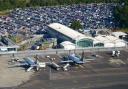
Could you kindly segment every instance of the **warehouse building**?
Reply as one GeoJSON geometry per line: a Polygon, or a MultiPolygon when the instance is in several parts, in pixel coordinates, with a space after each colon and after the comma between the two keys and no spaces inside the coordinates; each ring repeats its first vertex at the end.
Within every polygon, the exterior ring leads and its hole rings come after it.
{"type": "MultiPolygon", "coordinates": [[[[60,43],[65,41],[69,41],[74,44],[75,44],[75,47],[83,47],[81,48],[86,47],[122,47],[126,46],[125,42],[116,37],[109,35],[104,36],[106,35],[101,36],[103,35],[99,35],[95,37],[87,36],[72,29],[68,27],[58,23],[53,23],[47,26],[50,28],[46,31],[50,34],[50,35],[60,40],[60,43]]],[[[63,45],[64,47],[64,43],[62,43],[63,45]]],[[[67,44],[66,45],[67,47],[67,44]]]]}
{"type": "Polygon", "coordinates": [[[98,44],[103,47],[125,47],[126,46],[126,42],[116,37],[110,35],[104,36],[100,35],[95,37],[95,39],[94,43],[95,41],[94,46],[97,47],[98,45],[98,44]]]}
{"type": "Polygon", "coordinates": [[[69,41],[73,43],[76,43],[74,44],[78,47],[92,47],[93,45],[93,38],[88,36],[87,38],[85,35],[84,35],[70,28],[58,23],[53,23],[47,26],[50,28],[47,30],[49,34],[53,36],[53,37],[57,37],[60,41],[61,42],[65,41],[69,41]]]}

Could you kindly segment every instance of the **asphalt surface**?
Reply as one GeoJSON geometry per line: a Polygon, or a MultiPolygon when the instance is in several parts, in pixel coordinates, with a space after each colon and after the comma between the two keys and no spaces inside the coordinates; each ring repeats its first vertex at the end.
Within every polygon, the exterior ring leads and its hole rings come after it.
{"type": "MultiPolygon", "coordinates": [[[[61,71],[63,70],[57,71],[54,70],[49,67],[47,67],[47,68],[35,73],[28,82],[24,82],[24,83],[18,86],[10,88],[0,88],[1,89],[128,89],[128,52],[124,51],[121,51],[121,54],[119,58],[114,58],[115,60],[118,59],[122,60],[125,64],[120,63],[116,64],[116,63],[111,64],[109,61],[112,57],[113,58],[109,52],[96,52],[94,53],[100,55],[94,60],[85,64],[80,66],[72,67],[67,71],[61,71]]],[[[55,57],[57,62],[61,59],[59,57],[57,60],[57,56],[52,55],[52,57],[55,57]]],[[[85,53],[85,55],[89,55],[94,54],[93,52],[91,53],[85,53]]]]}

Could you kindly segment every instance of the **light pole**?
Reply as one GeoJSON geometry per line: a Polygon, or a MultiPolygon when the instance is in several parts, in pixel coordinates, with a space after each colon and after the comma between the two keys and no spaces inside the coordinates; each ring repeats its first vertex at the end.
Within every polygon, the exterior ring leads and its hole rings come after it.
{"type": "MultiPolygon", "coordinates": [[[[46,56],[46,58],[48,58],[50,62],[51,65],[52,63],[50,59],[52,58],[50,56],[46,56]]],[[[50,66],[49,73],[49,77],[51,80],[51,68],[50,66]]]]}

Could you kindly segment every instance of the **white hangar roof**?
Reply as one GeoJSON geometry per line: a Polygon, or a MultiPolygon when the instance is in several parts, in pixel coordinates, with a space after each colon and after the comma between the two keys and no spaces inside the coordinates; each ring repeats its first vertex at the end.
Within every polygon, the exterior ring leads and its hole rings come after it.
{"type": "Polygon", "coordinates": [[[56,30],[56,31],[61,33],[62,34],[63,34],[68,37],[74,40],[77,40],[85,38],[94,39],[90,37],[87,37],[84,35],[70,28],[59,23],[51,23],[53,24],[49,24],[48,26],[53,29],[56,30]]]}
{"type": "Polygon", "coordinates": [[[123,32],[112,32],[112,36],[113,34],[114,36],[119,38],[119,36],[126,36],[127,34],[123,32]]]}
{"type": "MultiPolygon", "coordinates": [[[[99,43],[101,42],[102,43],[104,43],[104,47],[122,47],[126,46],[126,43],[122,40],[119,39],[119,38],[112,36],[108,35],[110,36],[99,36],[101,35],[95,37],[96,41],[100,42],[99,43]]],[[[96,42],[95,41],[95,43],[96,43],[96,42]]]]}

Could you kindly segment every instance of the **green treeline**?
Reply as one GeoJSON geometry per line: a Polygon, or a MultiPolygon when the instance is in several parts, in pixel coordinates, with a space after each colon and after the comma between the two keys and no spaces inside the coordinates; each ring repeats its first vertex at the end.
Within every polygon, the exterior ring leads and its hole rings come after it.
{"type": "Polygon", "coordinates": [[[119,4],[121,5],[119,6],[117,6],[115,10],[115,15],[116,21],[120,23],[120,27],[123,28],[128,28],[128,0],[120,0],[119,4]]]}
{"type": "Polygon", "coordinates": [[[26,7],[37,6],[47,6],[62,5],[77,4],[82,3],[109,3],[113,2],[116,3],[120,1],[118,0],[0,0],[0,10],[5,10],[10,9],[17,8],[21,7],[20,8],[26,7]]]}

